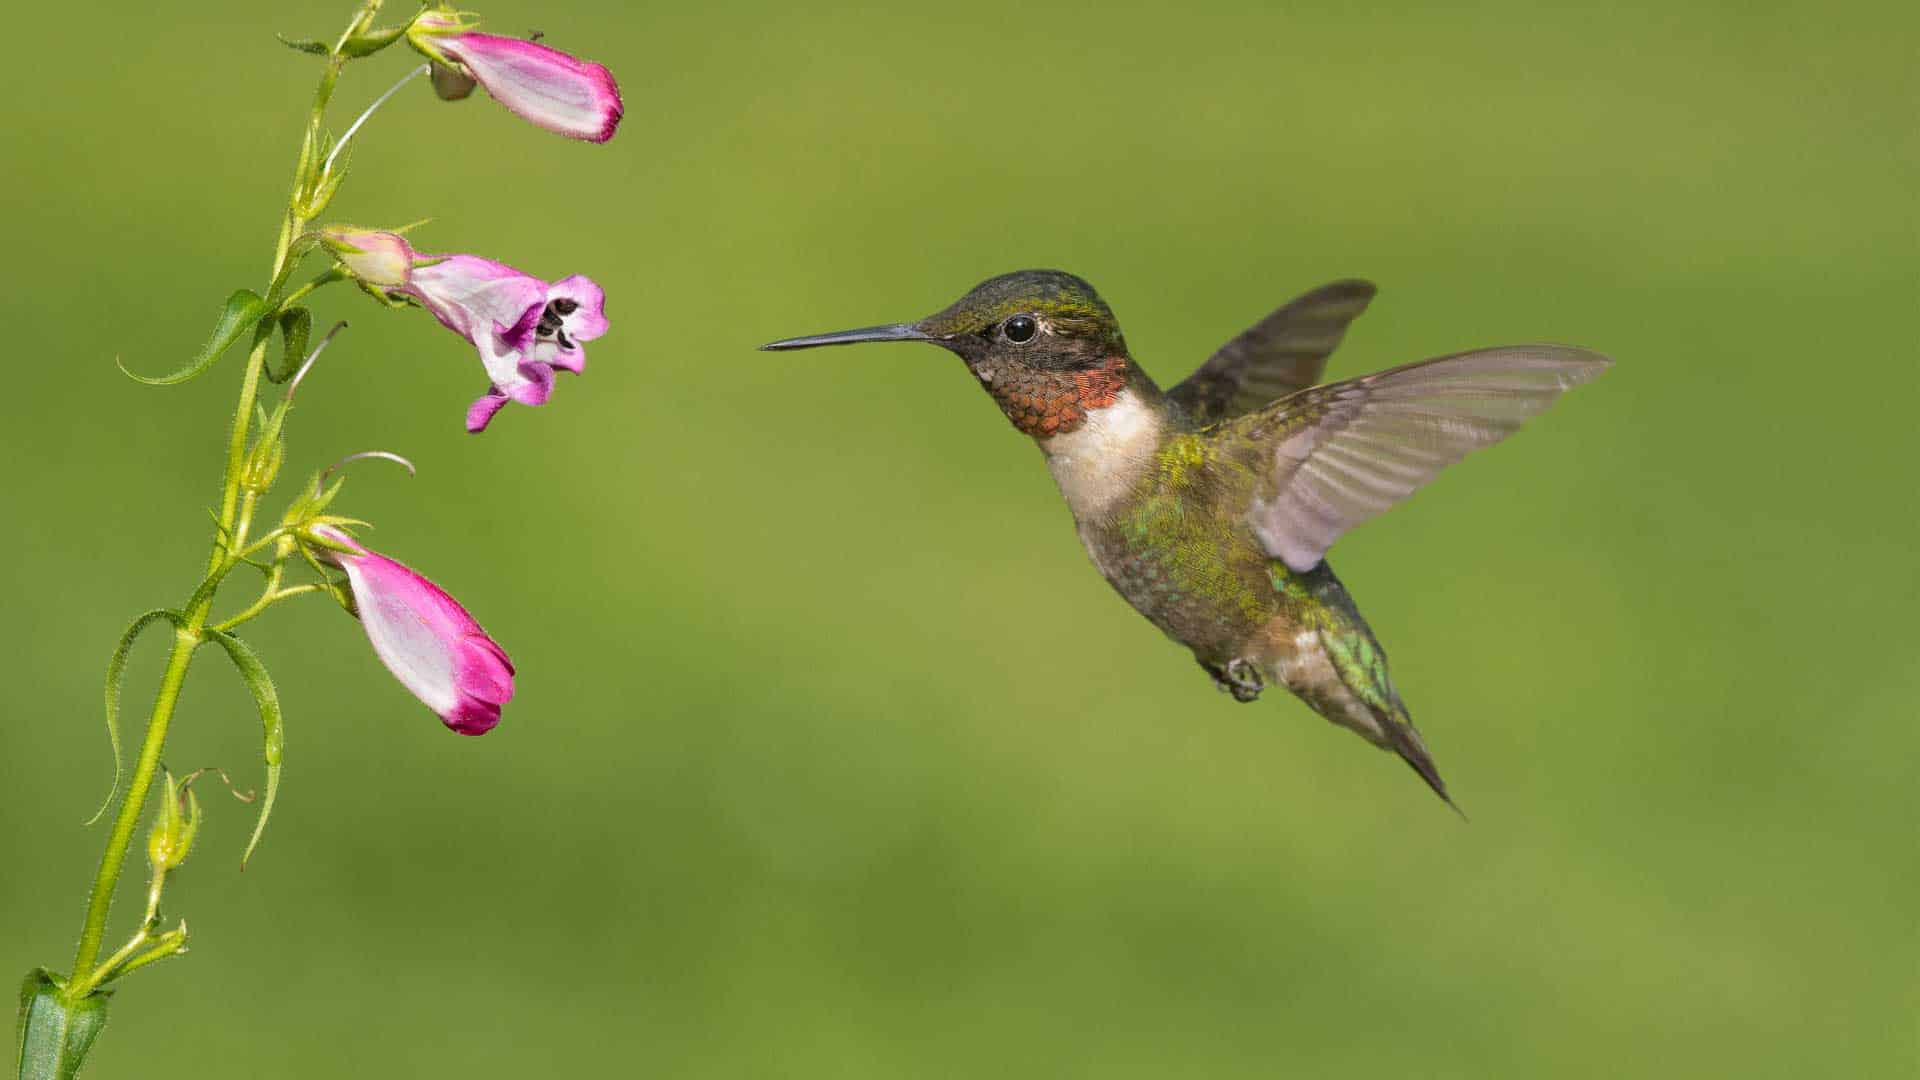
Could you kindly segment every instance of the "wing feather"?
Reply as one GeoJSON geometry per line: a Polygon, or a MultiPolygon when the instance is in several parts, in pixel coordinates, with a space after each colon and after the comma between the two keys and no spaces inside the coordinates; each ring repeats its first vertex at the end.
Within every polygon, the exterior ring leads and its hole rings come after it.
{"type": "Polygon", "coordinates": [[[1612,361],[1590,350],[1558,345],[1523,345],[1484,350],[1427,360],[1372,375],[1299,391],[1259,412],[1226,421],[1215,428],[1221,438],[1240,440],[1250,448],[1252,466],[1264,480],[1250,502],[1249,521],[1268,553],[1301,573],[1313,568],[1342,534],[1399,503],[1471,451],[1501,441],[1571,388],[1596,378],[1612,361]]]}
{"type": "Polygon", "coordinates": [[[1168,392],[1170,397],[1185,407],[1198,424],[1205,425],[1252,412],[1320,381],[1328,358],[1343,340],[1349,324],[1365,310],[1377,291],[1371,282],[1343,279],[1297,297],[1221,347],[1203,366],[1168,392]]]}

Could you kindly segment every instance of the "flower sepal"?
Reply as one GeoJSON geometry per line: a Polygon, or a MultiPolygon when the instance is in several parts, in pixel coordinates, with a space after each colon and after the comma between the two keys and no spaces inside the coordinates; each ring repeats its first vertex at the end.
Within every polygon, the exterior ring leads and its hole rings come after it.
{"type": "Polygon", "coordinates": [[[411,23],[362,31],[349,36],[338,49],[339,55],[356,59],[371,56],[400,40],[408,33],[411,23]]]}
{"type": "Polygon", "coordinates": [[[325,561],[328,553],[353,555],[363,553],[366,549],[356,541],[348,530],[356,528],[371,529],[371,523],[357,518],[325,514],[312,517],[300,525],[297,533],[300,542],[325,561]]]}
{"type": "Polygon", "coordinates": [[[289,207],[302,218],[311,219],[320,216],[328,208],[345,179],[346,171],[344,167],[337,167],[313,177],[293,199],[289,207]]]}
{"type": "Polygon", "coordinates": [[[291,502],[282,516],[281,527],[297,534],[319,520],[327,508],[338,495],[345,482],[344,477],[333,480],[330,485],[325,483],[324,474],[316,473],[308,483],[300,495],[291,502]]]}
{"type": "Polygon", "coordinates": [[[410,46],[428,59],[442,65],[457,67],[459,62],[448,55],[438,47],[441,40],[471,32],[478,28],[481,20],[475,15],[446,8],[428,8],[421,11],[404,29],[404,34],[410,46]]]}

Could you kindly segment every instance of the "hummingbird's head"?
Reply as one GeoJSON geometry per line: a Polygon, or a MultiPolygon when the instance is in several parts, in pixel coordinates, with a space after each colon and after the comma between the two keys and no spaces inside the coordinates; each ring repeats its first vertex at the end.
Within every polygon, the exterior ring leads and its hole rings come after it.
{"type": "Polygon", "coordinates": [[[1018,429],[1038,439],[1073,431],[1093,412],[1112,405],[1129,385],[1146,379],[1131,362],[1116,319],[1089,283],[1071,274],[1052,270],[1028,270],[1001,275],[978,285],[948,308],[918,321],[777,341],[761,347],[770,351],[878,341],[916,341],[934,343],[960,356],[1018,429]]]}

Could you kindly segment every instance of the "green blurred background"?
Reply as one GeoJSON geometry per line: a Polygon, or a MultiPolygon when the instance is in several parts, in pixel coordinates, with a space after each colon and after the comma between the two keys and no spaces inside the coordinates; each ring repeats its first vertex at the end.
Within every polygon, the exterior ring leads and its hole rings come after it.
{"type": "MultiPolygon", "coordinates": [[[[513,654],[520,690],[496,734],[457,739],[386,676],[349,619],[320,601],[279,610],[252,634],[290,705],[286,789],[259,856],[237,872],[251,811],[224,799],[171,904],[193,924],[193,954],[128,981],[95,1056],[94,1076],[1911,1076],[1920,1003],[1914,434],[1920,152],[1913,5],[1094,5],[485,5],[491,23],[609,63],[629,110],[611,145],[578,145],[529,129],[480,96],[454,107],[415,87],[366,131],[334,219],[387,225],[432,215],[420,243],[604,282],[614,328],[545,409],[509,408],[482,439],[459,428],[483,377],[467,348],[419,313],[389,315],[337,288],[316,314],[354,320],[301,396],[292,471],[370,446],[411,454],[418,480],[374,465],[354,478],[345,507],[380,523],[377,543],[455,591],[513,654]],[[1547,338],[1604,349],[1619,366],[1524,433],[1342,543],[1335,561],[1394,657],[1396,677],[1473,823],[1455,820],[1405,769],[1281,695],[1237,708],[1091,571],[1039,459],[947,355],[905,347],[769,356],[752,346],[785,335],[921,316],[990,274],[1031,265],[1071,268],[1102,288],[1147,369],[1170,383],[1274,304],[1336,276],[1370,276],[1383,293],[1332,366],[1340,376],[1476,345],[1547,338]]],[[[113,368],[170,369],[203,337],[225,292],[259,284],[316,61],[278,48],[271,33],[332,35],[345,5],[277,11],[226,0],[174,8],[113,2],[33,24],[6,65],[4,320],[17,330],[6,406],[5,650],[14,674],[0,811],[0,974],[67,962],[104,828],[81,828],[109,782],[97,694],[106,652],[133,612],[182,600],[203,557],[237,358],[184,388],[140,388],[113,368]]],[[[195,669],[167,761],[257,777],[258,727],[239,683],[212,661],[195,669]]],[[[411,61],[393,53],[348,72],[341,124],[411,61]]],[[[147,642],[128,683],[137,715],[161,663],[147,642]]]]}

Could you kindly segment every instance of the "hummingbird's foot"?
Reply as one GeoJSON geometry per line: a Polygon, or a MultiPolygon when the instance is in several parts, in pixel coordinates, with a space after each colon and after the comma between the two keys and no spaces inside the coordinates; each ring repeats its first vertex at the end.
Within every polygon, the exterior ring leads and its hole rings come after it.
{"type": "Polygon", "coordinates": [[[1221,691],[1231,693],[1235,700],[1242,703],[1254,701],[1264,689],[1264,679],[1256,665],[1242,658],[1237,658],[1222,667],[1204,665],[1221,691]]]}

